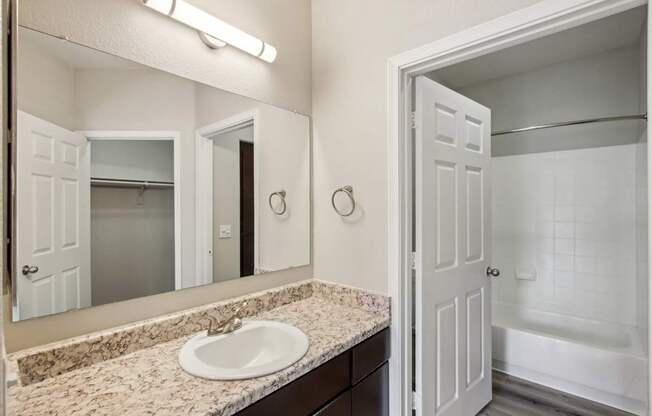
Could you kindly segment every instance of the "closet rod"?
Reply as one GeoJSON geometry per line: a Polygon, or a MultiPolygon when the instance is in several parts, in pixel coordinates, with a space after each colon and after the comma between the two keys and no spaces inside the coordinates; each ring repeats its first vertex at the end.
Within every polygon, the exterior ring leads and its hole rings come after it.
{"type": "Polygon", "coordinates": [[[607,117],[588,119],[554,123],[550,124],[530,126],[521,128],[491,132],[491,137],[496,136],[531,131],[552,128],[557,127],[577,125],[593,123],[608,122],[627,120],[647,120],[647,114],[639,114],[635,115],[631,115],[607,117]]]}
{"type": "Polygon", "coordinates": [[[91,185],[102,186],[130,187],[144,188],[174,188],[174,182],[156,181],[148,181],[130,180],[124,179],[102,178],[97,178],[91,177],[91,185]]]}

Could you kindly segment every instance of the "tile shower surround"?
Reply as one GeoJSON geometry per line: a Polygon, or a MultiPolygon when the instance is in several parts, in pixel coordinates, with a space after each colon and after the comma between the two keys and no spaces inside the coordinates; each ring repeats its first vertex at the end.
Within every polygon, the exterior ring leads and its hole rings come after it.
{"type": "Polygon", "coordinates": [[[636,281],[635,160],[636,144],[501,157],[494,158],[492,180],[493,262],[504,271],[502,278],[494,281],[494,300],[551,312],[628,325],[636,325],[636,281]],[[536,281],[516,280],[518,268],[525,274],[536,271],[536,281]]]}

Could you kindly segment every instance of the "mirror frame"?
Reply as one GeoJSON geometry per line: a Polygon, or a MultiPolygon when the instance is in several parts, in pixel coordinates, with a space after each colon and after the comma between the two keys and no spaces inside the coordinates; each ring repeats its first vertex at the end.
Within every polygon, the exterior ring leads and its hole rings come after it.
{"type": "Polygon", "coordinates": [[[17,0],[2,0],[2,120],[3,124],[2,133],[2,171],[4,175],[2,186],[2,204],[4,249],[2,250],[3,276],[3,295],[11,293],[12,309],[17,295],[13,277],[16,270],[15,262],[16,258],[16,248],[14,243],[16,234],[16,225],[12,218],[16,205],[16,187],[15,162],[16,158],[15,129],[17,114],[16,86],[15,77],[17,66],[16,50],[17,44],[17,0]]]}

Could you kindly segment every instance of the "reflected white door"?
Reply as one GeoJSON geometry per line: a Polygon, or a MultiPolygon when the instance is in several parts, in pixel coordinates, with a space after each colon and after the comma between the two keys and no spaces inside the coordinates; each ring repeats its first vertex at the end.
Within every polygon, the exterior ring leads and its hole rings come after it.
{"type": "Polygon", "coordinates": [[[17,236],[17,305],[19,319],[25,319],[59,312],[91,305],[90,257],[90,156],[88,151],[87,140],[84,136],[23,112],[18,112],[17,160],[17,225],[19,232],[17,236]]]}
{"type": "Polygon", "coordinates": [[[490,110],[471,100],[424,77],[417,77],[416,82],[415,188],[416,284],[416,385],[418,415],[473,416],[491,400],[491,326],[489,281],[486,275],[489,257],[489,240],[490,120],[490,110]]]}

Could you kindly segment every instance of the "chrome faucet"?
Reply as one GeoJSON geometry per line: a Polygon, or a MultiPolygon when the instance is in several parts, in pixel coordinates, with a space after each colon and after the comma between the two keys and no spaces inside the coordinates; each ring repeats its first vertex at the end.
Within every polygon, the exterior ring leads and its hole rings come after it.
{"type": "Polygon", "coordinates": [[[246,307],[248,303],[245,301],[238,306],[232,316],[228,318],[220,323],[215,324],[213,319],[211,318],[209,323],[209,327],[207,333],[208,336],[214,336],[226,334],[230,333],[242,327],[242,319],[243,311],[246,307]]]}

